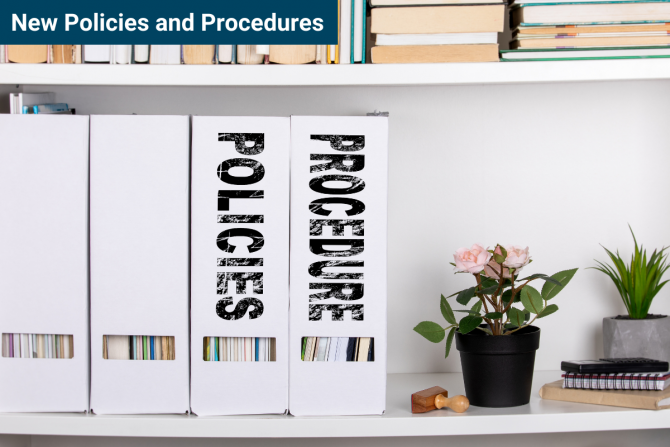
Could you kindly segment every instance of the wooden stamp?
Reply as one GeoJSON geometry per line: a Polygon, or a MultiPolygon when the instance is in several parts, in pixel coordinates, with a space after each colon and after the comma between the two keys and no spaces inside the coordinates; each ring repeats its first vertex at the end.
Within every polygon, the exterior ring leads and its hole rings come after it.
{"type": "Polygon", "coordinates": [[[447,407],[458,413],[464,413],[469,407],[469,401],[466,396],[459,395],[452,398],[448,398],[448,391],[438,386],[437,386],[412,394],[411,398],[412,413],[423,413],[437,409],[447,407]]]}

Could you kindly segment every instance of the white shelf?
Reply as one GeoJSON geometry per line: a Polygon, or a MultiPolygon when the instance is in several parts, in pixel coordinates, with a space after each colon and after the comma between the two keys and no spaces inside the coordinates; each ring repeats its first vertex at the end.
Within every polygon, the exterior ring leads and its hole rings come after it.
{"type": "Polygon", "coordinates": [[[503,84],[561,82],[670,79],[670,59],[639,59],[633,60],[479,63],[378,65],[373,64],[357,65],[228,65],[208,66],[180,65],[172,66],[150,65],[99,65],[95,64],[73,65],[49,64],[0,64],[0,84],[63,85],[185,86],[271,86],[432,85],[503,84]]]}
{"type": "MultiPolygon", "coordinates": [[[[525,406],[503,409],[472,407],[464,414],[457,414],[448,409],[413,416],[410,409],[410,394],[437,384],[449,390],[450,395],[463,394],[462,374],[389,374],[387,400],[387,413],[383,416],[335,417],[297,417],[281,415],[220,417],[203,417],[180,415],[107,416],[76,414],[0,414],[0,433],[13,434],[95,436],[172,437],[265,438],[336,437],[370,437],[472,435],[653,429],[670,428],[670,413],[663,411],[650,411],[542,400],[537,393],[541,385],[560,378],[560,371],[536,372],[531,403],[525,406]]],[[[320,397],[327,399],[328,390],[320,397]]]]}

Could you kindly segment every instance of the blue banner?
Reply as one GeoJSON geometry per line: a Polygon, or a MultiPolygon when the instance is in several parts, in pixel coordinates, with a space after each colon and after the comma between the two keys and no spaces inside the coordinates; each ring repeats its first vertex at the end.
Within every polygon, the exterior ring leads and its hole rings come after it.
{"type": "Polygon", "coordinates": [[[126,45],[177,44],[205,45],[218,44],[313,45],[338,44],[338,0],[288,0],[284,1],[260,0],[190,0],[186,1],[164,0],[117,0],[111,1],[71,0],[65,1],[43,0],[7,1],[0,8],[0,43],[13,45],[78,44],[126,45]]]}

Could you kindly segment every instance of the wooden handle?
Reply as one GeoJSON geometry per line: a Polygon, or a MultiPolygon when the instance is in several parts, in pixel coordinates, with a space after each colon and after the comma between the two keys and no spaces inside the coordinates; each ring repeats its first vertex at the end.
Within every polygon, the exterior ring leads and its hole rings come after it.
{"type": "Polygon", "coordinates": [[[462,413],[466,411],[469,407],[469,401],[466,396],[460,395],[450,398],[446,397],[440,394],[435,397],[435,407],[439,409],[446,407],[450,408],[454,411],[458,413],[462,413]]]}

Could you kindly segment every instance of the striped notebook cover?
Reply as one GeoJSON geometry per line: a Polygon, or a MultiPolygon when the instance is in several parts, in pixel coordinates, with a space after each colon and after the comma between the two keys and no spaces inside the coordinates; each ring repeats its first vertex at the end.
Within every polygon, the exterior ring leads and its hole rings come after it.
{"type": "Polygon", "coordinates": [[[605,390],[636,390],[661,391],[667,388],[670,383],[670,372],[660,373],[630,373],[608,374],[581,374],[565,372],[562,376],[563,380],[563,388],[578,389],[605,390]]]}

